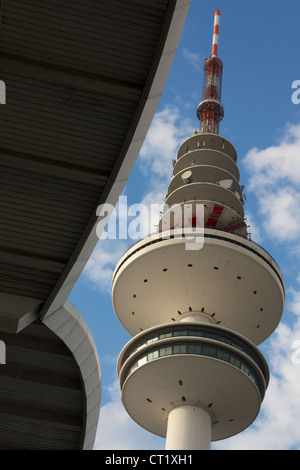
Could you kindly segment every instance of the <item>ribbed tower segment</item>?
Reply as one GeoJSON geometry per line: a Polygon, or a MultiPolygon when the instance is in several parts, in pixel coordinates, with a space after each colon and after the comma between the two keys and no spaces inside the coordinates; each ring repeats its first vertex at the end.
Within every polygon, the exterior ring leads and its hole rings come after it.
{"type": "Polygon", "coordinates": [[[197,115],[200,122],[200,133],[206,133],[219,134],[219,123],[224,116],[224,109],[221,103],[221,90],[222,84],[223,62],[217,57],[220,19],[220,12],[216,10],[215,16],[212,51],[212,56],[205,60],[204,69],[203,89],[202,100],[197,109],[197,115]]]}
{"type": "MultiPolygon", "coordinates": [[[[248,427],[257,416],[269,382],[268,364],[257,346],[269,337],[277,327],[283,313],[285,290],[282,275],[274,259],[262,248],[249,239],[244,218],[245,198],[239,180],[236,151],[230,142],[214,132],[201,130],[185,140],[179,148],[167,194],[163,215],[160,221],[158,233],[137,243],[124,254],[116,267],[113,278],[113,305],[119,321],[133,337],[123,349],[119,357],[117,367],[124,406],[131,417],[144,428],[166,438],[166,450],[210,449],[210,442],[233,436],[248,427]]],[[[216,59],[219,14],[215,14],[215,23],[212,60],[216,59]]],[[[209,96],[220,97],[217,92],[209,91],[209,96]]],[[[212,80],[207,88],[214,90],[212,80]]]]}
{"type": "Polygon", "coordinates": [[[219,230],[240,236],[246,239],[248,235],[244,214],[245,195],[243,193],[244,186],[240,186],[236,150],[229,141],[218,135],[196,133],[181,144],[178,151],[176,164],[174,165],[172,178],[168,188],[164,215],[159,225],[159,231],[165,231],[169,226],[173,229],[185,227],[202,227],[219,230]],[[197,209],[200,205],[204,209],[203,217],[197,217],[197,209]]]}

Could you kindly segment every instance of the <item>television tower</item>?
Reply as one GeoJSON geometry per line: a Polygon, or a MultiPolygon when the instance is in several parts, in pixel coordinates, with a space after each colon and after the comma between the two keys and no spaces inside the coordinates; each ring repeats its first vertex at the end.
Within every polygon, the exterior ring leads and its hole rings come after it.
{"type": "Polygon", "coordinates": [[[148,237],[138,242],[124,254],[116,267],[113,278],[113,304],[118,319],[133,337],[120,353],[117,365],[123,403],[129,415],[144,428],[166,438],[166,450],[210,449],[210,442],[233,436],[248,427],[258,415],[269,381],[268,364],[257,346],[274,332],[282,316],[285,293],[283,278],[278,265],[266,251],[250,239],[244,217],[245,198],[239,180],[236,151],[230,142],[218,134],[220,121],[224,114],[221,97],[222,63],[217,54],[220,12],[216,10],[212,54],[205,62],[203,97],[196,111],[200,122],[200,129],[182,143],[179,149],[157,234],[148,237]]]}

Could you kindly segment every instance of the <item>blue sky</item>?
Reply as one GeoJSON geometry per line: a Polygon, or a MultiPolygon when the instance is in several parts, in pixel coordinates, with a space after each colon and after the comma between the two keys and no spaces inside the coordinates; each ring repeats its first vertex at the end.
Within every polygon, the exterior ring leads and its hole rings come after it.
{"type": "MultiPolygon", "coordinates": [[[[259,243],[275,258],[283,273],[287,292],[285,309],[281,324],[270,338],[260,346],[270,365],[271,381],[259,416],[252,426],[239,435],[212,445],[212,449],[300,449],[300,365],[295,347],[300,338],[300,105],[292,103],[292,83],[300,78],[299,43],[299,0],[278,1],[264,0],[260,2],[232,0],[205,1],[192,0],[182,37],[162,96],[146,140],[123,193],[129,205],[142,202],[162,204],[172,172],[172,163],[181,142],[199,128],[195,110],[202,97],[203,60],[211,54],[214,9],[222,10],[218,54],[224,65],[223,74],[222,101],[226,114],[220,125],[220,134],[232,142],[237,150],[241,184],[245,185],[246,202],[245,209],[253,240],[259,243]]],[[[87,322],[98,347],[102,376],[102,403],[95,449],[164,449],[164,440],[143,430],[130,419],[122,407],[116,372],[116,359],[130,336],[119,323],[112,308],[111,291],[111,277],[115,266],[123,252],[133,244],[136,240],[100,240],[92,256],[70,296],[70,300],[79,310],[87,322]]]]}

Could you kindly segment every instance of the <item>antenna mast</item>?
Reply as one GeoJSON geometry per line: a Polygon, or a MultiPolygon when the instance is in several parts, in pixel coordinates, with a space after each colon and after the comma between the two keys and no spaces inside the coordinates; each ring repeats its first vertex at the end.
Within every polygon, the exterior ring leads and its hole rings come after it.
{"type": "Polygon", "coordinates": [[[220,19],[221,12],[217,10],[214,17],[214,25],[212,49],[212,53],[210,57],[205,60],[203,86],[202,100],[197,108],[197,116],[200,121],[200,133],[206,133],[219,134],[219,123],[224,116],[224,109],[220,101],[221,97],[222,78],[223,66],[221,59],[217,57],[220,19]]]}

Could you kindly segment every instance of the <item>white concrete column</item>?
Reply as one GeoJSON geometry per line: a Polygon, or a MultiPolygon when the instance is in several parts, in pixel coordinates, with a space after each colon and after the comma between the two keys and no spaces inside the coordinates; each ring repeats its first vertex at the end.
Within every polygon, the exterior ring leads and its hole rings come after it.
{"type": "Polygon", "coordinates": [[[210,450],[211,436],[211,416],[207,411],[199,407],[191,405],[182,405],[172,409],[169,414],[168,419],[165,450],[210,450]]]}
{"type": "Polygon", "coordinates": [[[212,316],[204,312],[192,312],[190,313],[184,314],[180,320],[180,322],[188,322],[203,323],[207,323],[216,324],[216,322],[212,316]]]}

